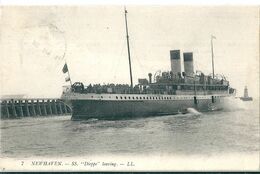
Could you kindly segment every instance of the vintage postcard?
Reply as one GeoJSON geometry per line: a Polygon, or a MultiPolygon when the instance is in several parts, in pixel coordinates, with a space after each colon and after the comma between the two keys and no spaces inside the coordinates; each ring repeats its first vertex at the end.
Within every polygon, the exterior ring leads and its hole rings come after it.
{"type": "Polygon", "coordinates": [[[0,52],[1,56],[0,71],[1,116],[0,133],[1,137],[0,170],[5,171],[220,171],[259,171],[259,138],[259,6],[214,6],[170,5],[104,5],[60,5],[38,6],[0,6],[0,52]]]}

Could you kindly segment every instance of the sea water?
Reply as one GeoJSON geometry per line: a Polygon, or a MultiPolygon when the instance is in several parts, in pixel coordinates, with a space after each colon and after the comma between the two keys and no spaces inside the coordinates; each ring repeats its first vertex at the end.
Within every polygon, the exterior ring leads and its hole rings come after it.
{"type": "Polygon", "coordinates": [[[193,108],[189,108],[187,114],[183,114],[124,120],[108,121],[95,119],[79,121],[71,121],[70,116],[40,117],[28,118],[9,120],[1,120],[1,157],[8,158],[51,157],[66,157],[96,155],[144,155],[153,154],[158,155],[162,154],[175,155],[206,155],[210,156],[216,154],[259,154],[259,104],[258,100],[247,102],[243,102],[238,99],[227,104],[229,109],[225,110],[203,113],[198,112],[193,108]]]}

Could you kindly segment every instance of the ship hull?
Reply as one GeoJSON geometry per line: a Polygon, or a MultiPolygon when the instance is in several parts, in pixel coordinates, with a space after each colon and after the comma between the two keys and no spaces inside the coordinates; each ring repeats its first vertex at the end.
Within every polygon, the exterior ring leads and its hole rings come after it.
{"type": "Polygon", "coordinates": [[[134,118],[139,117],[145,117],[167,115],[172,115],[185,112],[188,108],[194,108],[199,111],[203,112],[207,111],[218,110],[223,108],[223,102],[224,98],[215,98],[213,102],[210,98],[206,99],[198,99],[195,103],[194,99],[182,100],[155,100],[125,101],[87,100],[72,100],[72,108],[73,112],[72,116],[72,120],[91,119],[113,120],[134,118]]]}

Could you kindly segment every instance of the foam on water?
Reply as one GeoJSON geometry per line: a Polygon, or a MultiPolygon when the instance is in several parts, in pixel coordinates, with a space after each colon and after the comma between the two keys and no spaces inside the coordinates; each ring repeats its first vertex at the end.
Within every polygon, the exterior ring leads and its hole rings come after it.
{"type": "Polygon", "coordinates": [[[240,98],[231,97],[229,98],[227,98],[226,97],[225,102],[223,106],[224,111],[234,111],[243,110],[247,110],[249,109],[249,105],[247,104],[251,104],[254,102],[250,101],[247,101],[245,102],[239,99],[240,98]]]}
{"type": "Polygon", "coordinates": [[[194,108],[187,108],[188,113],[194,115],[201,115],[202,113],[198,111],[194,108]]]}
{"type": "Polygon", "coordinates": [[[91,118],[93,119],[83,120],[82,119],[81,123],[95,123],[99,120],[95,118],[91,118]]]}

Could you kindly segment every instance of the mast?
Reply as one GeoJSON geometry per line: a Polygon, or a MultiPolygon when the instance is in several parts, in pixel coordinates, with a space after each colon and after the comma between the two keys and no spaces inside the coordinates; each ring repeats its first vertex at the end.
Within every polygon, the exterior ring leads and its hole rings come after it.
{"type": "Polygon", "coordinates": [[[126,31],[127,45],[128,54],[129,64],[130,76],[131,86],[131,90],[133,87],[132,75],[131,60],[130,50],[129,41],[128,29],[127,18],[127,12],[126,8],[124,8],[125,14],[125,19],[126,31]]]}
{"type": "Polygon", "coordinates": [[[212,68],[213,80],[214,78],[214,56],[213,43],[213,39],[216,39],[216,37],[212,35],[211,36],[211,46],[212,60],[212,68]]]}

